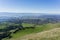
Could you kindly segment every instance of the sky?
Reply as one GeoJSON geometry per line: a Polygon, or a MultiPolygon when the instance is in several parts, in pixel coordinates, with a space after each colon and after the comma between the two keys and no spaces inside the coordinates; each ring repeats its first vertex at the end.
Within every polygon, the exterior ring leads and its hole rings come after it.
{"type": "Polygon", "coordinates": [[[60,0],[0,0],[0,12],[6,12],[19,13],[49,13],[53,14],[54,13],[60,13],[60,0]]]}

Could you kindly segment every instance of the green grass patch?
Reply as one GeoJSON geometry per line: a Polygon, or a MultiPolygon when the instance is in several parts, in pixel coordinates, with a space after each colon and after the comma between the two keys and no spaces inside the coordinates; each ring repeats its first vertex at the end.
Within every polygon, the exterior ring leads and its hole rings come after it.
{"type": "Polygon", "coordinates": [[[30,27],[34,25],[35,24],[27,23],[22,23],[23,27],[30,27]]]}

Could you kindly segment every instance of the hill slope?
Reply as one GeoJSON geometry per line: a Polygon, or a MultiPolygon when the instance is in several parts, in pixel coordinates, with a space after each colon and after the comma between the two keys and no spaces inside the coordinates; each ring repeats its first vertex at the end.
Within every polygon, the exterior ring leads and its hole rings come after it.
{"type": "MultiPolygon", "coordinates": [[[[29,29],[21,30],[14,34],[13,34],[11,39],[6,39],[7,40],[60,40],[60,23],[56,23],[52,24],[53,23],[47,23],[49,24],[38,25],[37,24],[35,29],[29,29]]],[[[30,26],[33,24],[30,25],[29,23],[29,25],[25,23],[25,24],[22,25],[29,27],[27,26],[31,25],[30,26]]],[[[4,39],[4,40],[5,40],[5,39],[4,39]]]]}
{"type": "Polygon", "coordinates": [[[60,28],[55,28],[50,30],[37,33],[30,34],[22,37],[21,38],[13,39],[16,40],[60,40],[60,28]]]}

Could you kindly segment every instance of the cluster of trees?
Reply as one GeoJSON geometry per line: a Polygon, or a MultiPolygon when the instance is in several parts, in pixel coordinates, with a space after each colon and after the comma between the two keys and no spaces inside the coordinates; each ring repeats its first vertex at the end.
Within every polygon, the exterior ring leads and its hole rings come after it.
{"type": "Polygon", "coordinates": [[[18,25],[14,24],[15,25],[9,25],[5,28],[4,29],[0,29],[0,40],[2,40],[2,39],[7,37],[9,38],[13,37],[11,35],[12,33],[16,33],[18,31],[23,29],[23,26],[22,25],[18,25]],[[15,31],[12,31],[13,30],[15,31]]]}
{"type": "Polygon", "coordinates": [[[21,24],[13,24],[9,25],[5,28],[4,29],[0,29],[0,34],[1,32],[0,36],[0,40],[2,40],[4,38],[11,38],[13,36],[10,34],[13,34],[19,31],[19,30],[23,30],[31,28],[34,29],[35,27],[34,26],[28,27],[23,27],[23,25],[21,24]]]}

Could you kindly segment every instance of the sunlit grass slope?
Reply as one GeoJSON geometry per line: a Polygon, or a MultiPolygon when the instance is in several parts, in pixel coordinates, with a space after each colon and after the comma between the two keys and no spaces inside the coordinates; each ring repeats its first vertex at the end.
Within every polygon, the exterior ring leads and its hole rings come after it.
{"type": "MultiPolygon", "coordinates": [[[[41,32],[47,31],[52,29],[53,30],[54,28],[60,28],[60,23],[54,23],[53,25],[52,23],[44,24],[43,25],[36,25],[36,28],[35,29],[25,29],[25,30],[21,30],[14,34],[13,34],[13,37],[11,38],[11,40],[17,40],[20,39],[22,37],[22,38],[25,38],[25,37],[22,36],[25,36],[29,34],[32,34],[31,36],[34,38],[29,38],[29,37],[26,37],[26,40],[27,40],[27,38],[28,38],[28,40],[32,40],[32,39],[35,40],[35,37],[33,37],[34,36],[33,34],[38,33],[42,34],[41,37],[44,33],[40,33],[41,32]]],[[[41,40],[49,40],[45,38],[42,38],[41,40]]],[[[25,26],[30,25],[30,24],[24,24],[25,26]]],[[[33,24],[31,24],[32,26],[33,24]]],[[[53,37],[51,37],[53,39],[53,37]]],[[[51,31],[50,31],[51,32],[51,31]]],[[[39,35],[40,36],[40,35],[39,35]]],[[[48,35],[47,36],[48,36],[48,35]]],[[[38,37],[38,36],[37,36],[38,37]]],[[[39,38],[40,39],[40,38],[39,38]]],[[[49,39],[50,39],[50,38],[49,39]]]]}
{"type": "MultiPolygon", "coordinates": [[[[19,40],[60,40],[60,28],[55,28],[47,31],[45,31],[41,32],[28,35],[27,35],[23,37],[21,37],[23,38],[19,40]]],[[[18,40],[18,39],[17,38],[17,40],[18,40]]]]}

